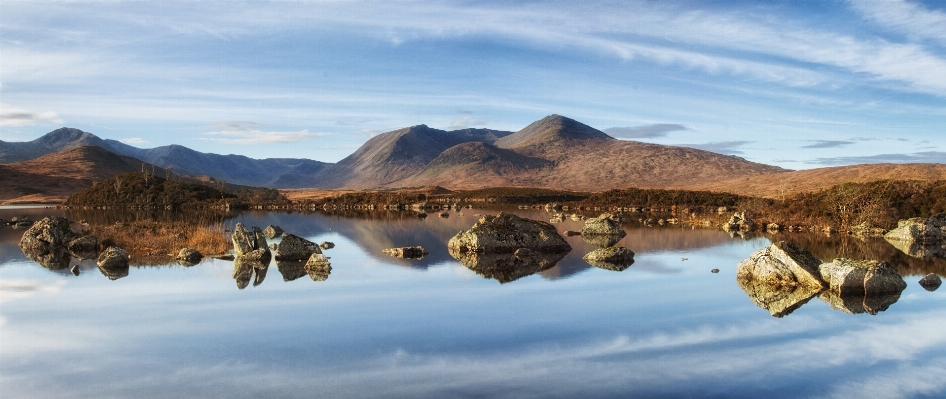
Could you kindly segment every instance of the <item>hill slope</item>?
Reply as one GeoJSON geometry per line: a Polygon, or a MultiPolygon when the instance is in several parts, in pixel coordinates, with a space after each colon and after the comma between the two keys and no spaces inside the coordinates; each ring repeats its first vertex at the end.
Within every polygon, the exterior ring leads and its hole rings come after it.
{"type": "Polygon", "coordinates": [[[812,169],[771,174],[741,177],[727,180],[701,182],[684,187],[688,189],[728,192],[744,195],[778,198],[804,192],[814,192],[823,190],[839,184],[851,182],[864,183],[881,180],[914,180],[931,181],[946,180],[946,164],[865,164],[859,165],[812,169]]]}
{"type": "Polygon", "coordinates": [[[41,137],[29,142],[8,142],[0,141],[0,164],[19,162],[33,159],[64,150],[84,146],[98,146],[108,149],[109,147],[102,139],[90,133],[84,132],[78,129],[64,127],[53,131],[41,137]]]}

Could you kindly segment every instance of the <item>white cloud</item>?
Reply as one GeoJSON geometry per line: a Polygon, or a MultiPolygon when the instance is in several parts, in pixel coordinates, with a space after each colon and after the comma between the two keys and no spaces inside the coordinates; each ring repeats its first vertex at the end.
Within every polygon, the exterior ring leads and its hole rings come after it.
{"type": "Polygon", "coordinates": [[[11,106],[7,104],[0,104],[0,126],[11,127],[26,126],[44,122],[50,122],[59,124],[63,123],[62,119],[54,112],[36,112],[21,108],[11,106]]]}
{"type": "Polygon", "coordinates": [[[666,137],[670,132],[677,131],[687,130],[687,127],[679,124],[651,124],[631,127],[614,127],[602,130],[606,133],[614,137],[621,138],[649,138],[666,137]]]}
{"type": "Polygon", "coordinates": [[[4,279],[0,281],[0,303],[8,302],[13,300],[25,298],[42,292],[49,293],[56,293],[60,291],[65,282],[61,280],[50,283],[43,283],[35,280],[17,279],[4,279]]]}
{"type": "Polygon", "coordinates": [[[291,143],[302,141],[330,135],[329,133],[311,133],[306,129],[298,131],[264,131],[259,123],[247,121],[221,121],[214,125],[219,130],[208,132],[202,134],[213,137],[200,138],[203,140],[214,141],[225,143],[249,145],[258,144],[291,143]]]}
{"type": "Polygon", "coordinates": [[[130,145],[141,145],[149,143],[149,141],[141,138],[133,137],[134,138],[130,138],[118,139],[119,142],[130,145]]]}
{"type": "Polygon", "coordinates": [[[460,130],[469,128],[475,126],[482,126],[486,125],[485,119],[477,117],[469,116],[465,116],[454,119],[450,126],[447,127],[447,130],[460,130]]]}
{"type": "Polygon", "coordinates": [[[938,41],[942,44],[946,44],[946,12],[927,9],[920,4],[903,0],[849,0],[849,5],[867,18],[889,29],[906,34],[916,39],[929,39],[938,41]]]}

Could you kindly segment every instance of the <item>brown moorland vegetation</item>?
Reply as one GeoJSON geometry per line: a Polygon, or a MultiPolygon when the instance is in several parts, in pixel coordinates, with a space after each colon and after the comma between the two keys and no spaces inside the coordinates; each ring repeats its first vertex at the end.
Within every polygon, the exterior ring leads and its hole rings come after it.
{"type": "Polygon", "coordinates": [[[115,245],[128,251],[131,257],[131,263],[135,265],[166,264],[169,258],[175,256],[180,249],[187,247],[196,249],[206,256],[224,254],[230,251],[232,244],[227,236],[223,222],[198,217],[193,221],[160,222],[151,220],[143,220],[125,223],[117,223],[105,225],[90,225],[85,234],[96,236],[104,247],[115,245]]]}

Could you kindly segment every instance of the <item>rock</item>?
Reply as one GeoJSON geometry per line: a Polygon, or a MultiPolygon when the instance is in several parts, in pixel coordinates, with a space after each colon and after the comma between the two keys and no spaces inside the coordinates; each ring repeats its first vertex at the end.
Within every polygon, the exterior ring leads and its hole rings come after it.
{"type": "Polygon", "coordinates": [[[254,254],[254,259],[261,259],[266,258],[266,263],[271,256],[265,237],[261,230],[255,226],[252,227],[252,231],[247,230],[245,226],[241,223],[237,223],[231,238],[237,256],[243,256],[255,251],[261,250],[267,254],[254,254]]]}
{"type": "Polygon", "coordinates": [[[271,243],[269,247],[271,251],[276,251],[278,248],[277,244],[275,243],[271,243]]]}
{"type": "Polygon", "coordinates": [[[275,256],[276,260],[297,261],[304,261],[310,258],[312,254],[322,254],[321,249],[319,245],[300,237],[290,234],[284,234],[282,240],[278,246],[275,256]]]}
{"type": "Polygon", "coordinates": [[[882,237],[886,234],[886,230],[876,227],[872,227],[865,222],[852,227],[848,231],[849,234],[854,236],[863,238],[872,237],[882,237]]]}
{"type": "Polygon", "coordinates": [[[545,205],[545,210],[548,212],[557,211],[561,210],[562,206],[561,204],[557,203],[549,203],[545,205]]]}
{"type": "Polygon", "coordinates": [[[538,253],[530,249],[526,248],[520,248],[520,249],[515,250],[514,255],[518,257],[523,257],[534,256],[538,253]]]}
{"type": "Polygon", "coordinates": [[[754,229],[755,223],[747,216],[747,212],[735,212],[730,218],[728,222],[723,224],[723,229],[728,232],[733,231],[750,231],[754,229]]]}
{"type": "Polygon", "coordinates": [[[330,274],[332,269],[327,257],[320,253],[318,254],[312,254],[304,266],[305,271],[313,281],[326,281],[330,274]]]}
{"type": "Polygon", "coordinates": [[[625,236],[626,232],[623,230],[618,222],[612,219],[612,215],[609,213],[604,213],[595,218],[590,218],[585,220],[585,224],[580,233],[584,236],[605,235],[609,235],[621,237],[625,236]]]}
{"type": "Polygon", "coordinates": [[[775,233],[781,231],[782,227],[782,226],[776,223],[768,223],[770,224],[766,225],[766,230],[770,232],[775,233]]]}
{"type": "Polygon", "coordinates": [[[76,257],[82,259],[93,259],[97,257],[98,253],[98,241],[96,237],[92,236],[83,236],[70,241],[67,247],[69,252],[73,254],[76,257]]]}
{"type": "Polygon", "coordinates": [[[400,258],[411,259],[421,259],[429,254],[423,247],[419,246],[412,246],[408,247],[393,248],[383,249],[382,252],[388,255],[400,258]]]}
{"type": "Polygon", "coordinates": [[[268,247],[257,249],[244,254],[237,258],[244,258],[250,262],[258,262],[264,264],[269,264],[272,259],[272,254],[268,247]]]}
{"type": "Polygon", "coordinates": [[[820,293],[823,289],[816,286],[801,285],[789,286],[775,286],[771,285],[764,280],[760,280],[748,278],[737,278],[737,283],[740,287],[756,305],[766,310],[774,317],[780,318],[790,314],[820,293]]]}
{"type": "Polygon", "coordinates": [[[80,272],[78,265],[73,265],[70,271],[74,276],[79,276],[80,272]]]}
{"type": "Polygon", "coordinates": [[[631,251],[624,247],[609,247],[598,249],[586,254],[583,258],[586,262],[593,266],[605,269],[619,271],[625,270],[634,263],[634,252],[631,251]]]}
{"type": "Polygon", "coordinates": [[[204,256],[198,250],[191,248],[182,248],[179,252],[176,257],[177,260],[193,261],[197,261],[201,260],[204,256]]]}
{"type": "Polygon", "coordinates": [[[442,218],[448,218],[450,216],[449,212],[445,211],[443,212],[442,212],[438,215],[442,218]]]}
{"type": "Polygon", "coordinates": [[[31,219],[25,216],[21,216],[19,217],[15,217],[11,218],[10,223],[8,224],[10,224],[17,227],[29,227],[33,225],[34,223],[31,219]]]}
{"type": "Polygon", "coordinates": [[[941,278],[937,274],[931,273],[920,279],[919,283],[922,287],[928,291],[935,291],[941,286],[942,282],[941,278]]]}
{"type": "Polygon", "coordinates": [[[294,260],[290,261],[276,261],[277,269],[282,276],[285,282],[292,281],[308,274],[305,269],[306,261],[301,261],[294,260]]]}
{"type": "Polygon", "coordinates": [[[116,246],[111,246],[101,253],[98,258],[97,263],[100,268],[108,268],[127,267],[130,258],[127,252],[123,249],[116,246]]]}
{"type": "Polygon", "coordinates": [[[884,237],[888,242],[901,251],[911,256],[921,258],[946,258],[946,214],[940,214],[927,218],[914,218],[898,221],[898,227],[887,233],[884,237]]]}
{"type": "Polygon", "coordinates": [[[323,249],[330,249],[335,247],[335,243],[325,241],[321,243],[320,246],[323,249]]]}
{"type": "Polygon", "coordinates": [[[273,239],[283,234],[284,232],[279,226],[271,225],[270,225],[263,230],[263,234],[269,239],[273,239]]]}
{"type": "Polygon", "coordinates": [[[221,255],[213,256],[214,259],[217,259],[227,261],[234,261],[235,259],[234,255],[226,254],[225,255],[221,255]]]}
{"type": "Polygon", "coordinates": [[[581,233],[576,231],[575,231],[568,230],[563,233],[566,236],[576,236],[581,235],[581,233]]]}
{"type": "Polygon", "coordinates": [[[519,217],[513,214],[501,213],[497,216],[485,215],[468,230],[460,232],[448,241],[448,248],[467,253],[478,252],[511,253],[520,248],[527,248],[541,252],[567,252],[571,250],[570,246],[551,224],[519,217]]]}
{"type": "Polygon", "coordinates": [[[255,287],[259,285],[264,281],[268,267],[268,263],[263,263],[256,261],[244,256],[240,256],[235,259],[233,273],[233,278],[235,279],[237,287],[242,290],[248,286],[252,280],[255,287]]]}
{"type": "Polygon", "coordinates": [[[822,280],[819,268],[821,261],[811,253],[787,241],[779,241],[757,251],[737,265],[737,280],[750,280],[775,290],[793,291],[798,287],[808,287],[813,289],[816,293],[825,288],[825,284],[822,280]]]}
{"type": "Polygon", "coordinates": [[[900,297],[900,293],[880,294],[875,295],[855,294],[842,295],[830,290],[820,293],[819,298],[830,306],[832,309],[851,314],[860,314],[865,313],[875,315],[883,311],[887,310],[890,306],[898,301],[900,297]]]}
{"type": "Polygon", "coordinates": [[[70,263],[71,258],[67,251],[55,250],[51,252],[42,253],[36,252],[31,252],[24,250],[23,252],[26,258],[50,270],[63,270],[68,268],[70,263]]]}
{"type": "Polygon", "coordinates": [[[63,217],[47,217],[32,225],[24,234],[19,245],[24,252],[30,252],[39,255],[51,252],[62,251],[68,250],[68,244],[77,238],[75,233],[71,231],[69,221],[63,217]]]}
{"type": "Polygon", "coordinates": [[[501,283],[507,283],[532,274],[554,267],[556,263],[564,257],[566,253],[544,253],[533,251],[528,255],[523,251],[519,257],[514,253],[502,253],[462,252],[455,248],[449,248],[449,253],[466,267],[484,278],[496,280],[501,283]]]}
{"type": "Polygon", "coordinates": [[[716,268],[715,268],[711,270],[711,273],[719,273],[720,270],[716,268]]]}
{"type": "Polygon", "coordinates": [[[861,295],[898,294],[908,286],[895,269],[885,262],[873,260],[860,261],[843,258],[837,258],[833,262],[821,264],[819,268],[822,279],[829,284],[829,289],[841,296],[861,295]]]}

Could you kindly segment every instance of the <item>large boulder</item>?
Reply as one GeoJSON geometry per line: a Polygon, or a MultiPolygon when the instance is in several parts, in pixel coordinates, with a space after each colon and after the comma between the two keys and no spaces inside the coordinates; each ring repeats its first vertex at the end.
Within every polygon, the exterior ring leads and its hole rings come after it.
{"type": "Polygon", "coordinates": [[[111,246],[101,253],[97,259],[97,263],[100,268],[112,268],[127,267],[130,258],[127,252],[123,249],[115,246],[111,246]]]}
{"type": "Polygon", "coordinates": [[[270,225],[265,229],[264,228],[263,233],[268,239],[273,239],[283,234],[284,232],[279,226],[271,225],[270,225]]]}
{"type": "Polygon", "coordinates": [[[253,259],[263,261],[268,263],[272,255],[267,245],[266,239],[263,233],[258,227],[254,226],[249,230],[241,223],[237,223],[231,238],[234,246],[234,250],[238,256],[246,256],[252,254],[253,259]]]}
{"type": "Polygon", "coordinates": [[[453,250],[465,253],[483,252],[504,253],[511,253],[520,248],[527,248],[541,252],[567,252],[571,250],[570,246],[551,224],[545,222],[522,218],[512,214],[502,213],[496,216],[487,215],[482,217],[468,230],[460,232],[448,241],[448,247],[453,250]]]}
{"type": "Polygon", "coordinates": [[[622,271],[626,269],[634,263],[634,252],[624,247],[608,247],[598,249],[586,254],[583,258],[587,263],[593,266],[609,270],[622,271]]]}
{"type": "Polygon", "coordinates": [[[507,283],[532,274],[554,267],[558,261],[564,257],[566,253],[544,253],[533,251],[516,251],[512,253],[504,253],[462,252],[455,248],[450,248],[449,253],[466,267],[482,277],[489,279],[494,279],[501,283],[507,283]]]}
{"type": "Polygon", "coordinates": [[[383,249],[382,252],[388,255],[400,258],[411,259],[421,259],[427,256],[428,252],[424,248],[420,246],[412,246],[408,247],[404,247],[383,249]]]}
{"type": "Polygon", "coordinates": [[[304,267],[305,270],[309,276],[313,281],[325,281],[329,276],[332,269],[329,261],[323,254],[319,253],[317,254],[312,254],[304,267]]]}
{"type": "Polygon", "coordinates": [[[939,214],[929,218],[913,218],[899,221],[898,227],[888,232],[884,237],[893,246],[910,256],[921,258],[946,258],[946,214],[939,214]]]}
{"type": "Polygon", "coordinates": [[[67,247],[69,252],[75,257],[82,259],[93,259],[97,258],[98,252],[98,239],[94,236],[83,236],[70,241],[67,247]]]}
{"type": "Polygon", "coordinates": [[[604,235],[622,237],[626,235],[626,233],[621,227],[619,222],[614,219],[612,214],[608,213],[604,213],[595,218],[589,218],[585,220],[585,224],[580,232],[584,236],[604,235]]]}
{"type": "Polygon", "coordinates": [[[71,230],[69,221],[63,217],[53,216],[55,217],[47,217],[32,225],[24,234],[19,245],[24,252],[28,252],[40,255],[51,252],[62,251],[66,251],[69,243],[77,238],[75,233],[71,230]]]}
{"type": "Polygon", "coordinates": [[[789,242],[779,241],[757,251],[737,265],[737,280],[751,280],[777,290],[792,291],[799,287],[807,287],[819,291],[825,288],[825,284],[822,280],[819,269],[821,261],[811,253],[789,242]]]}
{"type": "Polygon", "coordinates": [[[275,255],[276,260],[297,261],[304,261],[309,259],[312,254],[321,254],[322,252],[319,245],[300,237],[290,234],[284,234],[280,243],[277,248],[275,255]]]}
{"type": "Polygon", "coordinates": [[[898,294],[906,288],[907,284],[895,269],[885,262],[873,260],[854,260],[843,258],[837,258],[833,262],[820,265],[819,270],[822,279],[829,284],[829,289],[841,296],[856,295],[898,294]]]}
{"type": "Polygon", "coordinates": [[[941,286],[942,282],[941,278],[937,275],[933,273],[930,273],[917,282],[926,290],[929,291],[935,291],[941,286]]]}
{"type": "Polygon", "coordinates": [[[183,248],[177,253],[176,259],[181,265],[188,266],[192,266],[197,264],[204,256],[197,250],[193,248],[183,248]]]}

